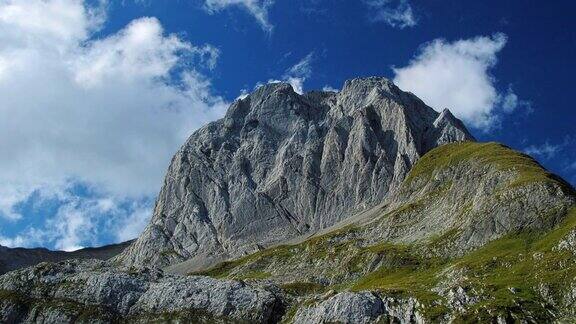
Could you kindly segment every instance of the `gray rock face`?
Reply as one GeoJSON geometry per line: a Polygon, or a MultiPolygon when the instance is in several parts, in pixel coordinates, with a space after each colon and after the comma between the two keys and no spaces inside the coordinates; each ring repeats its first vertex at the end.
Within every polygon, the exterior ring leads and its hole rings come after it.
{"type": "Polygon", "coordinates": [[[567,250],[576,255],[576,230],[572,230],[563,238],[555,248],[557,250],[567,250]]]}
{"type": "Polygon", "coordinates": [[[144,268],[114,268],[101,261],[65,261],[56,264],[44,263],[32,268],[12,272],[0,277],[0,322],[45,323],[86,322],[100,322],[107,323],[119,320],[127,320],[131,322],[146,322],[156,319],[168,319],[172,316],[181,320],[189,318],[197,322],[215,322],[244,321],[254,323],[266,323],[277,320],[275,316],[281,316],[283,304],[272,288],[251,286],[241,282],[228,280],[218,280],[206,277],[165,276],[161,271],[144,268]]]}
{"type": "Polygon", "coordinates": [[[189,260],[202,268],[226,257],[235,257],[327,227],[360,211],[375,206],[400,184],[416,160],[432,148],[444,143],[473,139],[461,123],[446,110],[439,115],[412,94],[401,91],[389,81],[381,78],[347,80],[341,92],[312,92],[302,95],[295,93],[290,85],[282,83],[263,86],[244,99],[234,102],[223,119],[210,124],[195,132],[173,158],[159,196],[151,222],[139,239],[116,259],[127,265],[152,265],[163,266],[189,260]]]}
{"type": "MultiPolygon", "coordinates": [[[[510,233],[528,229],[551,229],[557,226],[576,203],[576,191],[562,180],[551,177],[532,159],[515,152],[502,145],[494,143],[467,143],[460,146],[470,146],[470,152],[465,154],[466,158],[459,158],[457,153],[452,156],[453,163],[445,167],[439,167],[426,176],[417,177],[404,183],[395,194],[387,197],[388,211],[395,211],[392,217],[386,217],[377,223],[369,224],[367,236],[375,241],[394,241],[400,243],[412,243],[427,239],[435,235],[442,238],[443,254],[453,256],[463,255],[471,250],[510,233]],[[513,160],[513,168],[504,164],[513,160]],[[539,174],[540,178],[530,178],[534,174],[539,174]],[[494,161],[503,157],[504,161],[494,161]]],[[[570,249],[570,236],[567,236],[561,248],[570,249]]],[[[441,148],[442,154],[449,155],[448,145],[441,148]]],[[[443,157],[427,157],[423,161],[429,162],[443,157]]]]}
{"type": "Polygon", "coordinates": [[[347,292],[343,292],[312,306],[299,309],[294,318],[294,323],[400,323],[425,323],[417,309],[418,305],[414,299],[401,300],[387,297],[383,299],[372,293],[368,292],[355,293],[347,292]]]}

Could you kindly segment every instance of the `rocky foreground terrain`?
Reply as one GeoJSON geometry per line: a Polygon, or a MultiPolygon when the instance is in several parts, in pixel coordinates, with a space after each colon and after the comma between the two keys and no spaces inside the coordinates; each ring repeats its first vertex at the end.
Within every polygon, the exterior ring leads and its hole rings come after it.
{"type": "Polygon", "coordinates": [[[520,323],[576,322],[576,191],[567,183],[544,169],[533,159],[498,143],[477,143],[450,111],[435,112],[411,94],[403,92],[383,78],[349,80],[340,92],[313,92],[298,96],[288,84],[267,85],[231,106],[225,118],[195,132],[172,161],[152,219],[142,236],[110,261],[66,260],[12,271],[0,276],[0,323],[104,323],[145,322],[254,323],[447,323],[477,322],[520,323]]]}

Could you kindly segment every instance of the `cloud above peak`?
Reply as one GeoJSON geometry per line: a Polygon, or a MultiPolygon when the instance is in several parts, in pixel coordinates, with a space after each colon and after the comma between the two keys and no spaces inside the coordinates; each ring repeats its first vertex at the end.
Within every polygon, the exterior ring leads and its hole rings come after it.
{"type": "Polygon", "coordinates": [[[288,69],[283,76],[285,81],[291,84],[295,92],[302,94],[304,91],[303,87],[306,80],[311,77],[312,73],[312,64],[315,55],[314,52],[311,52],[294,65],[288,69]]]}
{"type": "Polygon", "coordinates": [[[370,10],[370,14],[369,19],[374,22],[383,22],[393,27],[401,29],[416,26],[418,22],[413,12],[413,10],[408,0],[363,0],[365,4],[370,10]]]}
{"type": "Polygon", "coordinates": [[[451,42],[441,39],[437,39],[422,46],[420,52],[411,60],[407,66],[393,69],[395,74],[394,81],[400,88],[414,93],[422,99],[429,105],[439,111],[448,107],[457,117],[462,119],[469,125],[479,129],[488,130],[498,125],[500,113],[510,113],[518,107],[529,103],[519,99],[510,86],[505,93],[500,93],[496,87],[496,79],[492,76],[491,72],[498,62],[497,55],[507,43],[507,36],[501,33],[490,36],[483,36],[451,42]]]}
{"type": "Polygon", "coordinates": [[[254,17],[263,30],[269,33],[273,31],[273,26],[270,22],[268,12],[270,7],[274,4],[274,0],[205,0],[205,8],[211,13],[223,10],[230,7],[239,7],[245,10],[254,17]]]}

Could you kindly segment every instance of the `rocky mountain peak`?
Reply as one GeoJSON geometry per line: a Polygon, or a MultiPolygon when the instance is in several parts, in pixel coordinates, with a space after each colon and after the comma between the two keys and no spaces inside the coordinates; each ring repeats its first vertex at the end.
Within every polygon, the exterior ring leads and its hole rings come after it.
{"type": "Polygon", "coordinates": [[[234,102],[225,117],[194,132],[172,160],[151,221],[141,237],[111,261],[61,260],[84,258],[108,259],[126,245],[83,250],[65,254],[44,250],[8,249],[0,246],[0,272],[11,271],[0,276],[0,323],[124,322],[185,322],[314,323],[337,322],[355,323],[550,322],[573,322],[576,315],[576,190],[528,156],[497,143],[476,143],[462,123],[447,108],[438,114],[411,93],[403,92],[387,79],[372,77],[347,81],[341,91],[312,91],[300,96],[288,83],[266,84],[243,99],[234,102]],[[28,269],[12,270],[36,263],[28,269]],[[40,260],[57,261],[37,264],[40,260]]]}
{"type": "Polygon", "coordinates": [[[220,260],[237,256],[301,236],[309,235],[377,204],[399,185],[418,158],[439,144],[473,139],[462,123],[452,116],[437,113],[412,94],[400,90],[389,80],[376,77],[347,80],[340,92],[314,91],[299,95],[286,83],[265,84],[243,99],[236,100],[223,118],[196,131],[173,158],[151,222],[141,237],[118,258],[126,264],[154,264],[163,266],[185,261],[201,268],[220,260]]]}

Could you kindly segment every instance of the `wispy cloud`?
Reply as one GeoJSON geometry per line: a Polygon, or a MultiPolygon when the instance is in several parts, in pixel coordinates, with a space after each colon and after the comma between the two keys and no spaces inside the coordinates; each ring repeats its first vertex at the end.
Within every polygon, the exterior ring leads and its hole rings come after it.
{"type": "Polygon", "coordinates": [[[416,26],[418,22],[415,16],[411,5],[408,0],[363,0],[370,11],[369,20],[376,22],[384,22],[393,27],[402,29],[416,26]]]}
{"type": "Polygon", "coordinates": [[[470,126],[487,131],[499,124],[499,113],[510,113],[522,105],[530,108],[528,102],[520,100],[510,86],[503,94],[496,89],[496,80],[490,73],[492,69],[498,62],[497,55],[506,45],[507,37],[501,33],[488,37],[484,36],[450,42],[443,39],[438,39],[424,45],[420,51],[406,67],[394,68],[395,77],[394,82],[401,88],[414,93],[439,112],[444,108],[448,108],[458,117],[462,119],[470,126]]]}
{"type": "Polygon", "coordinates": [[[565,144],[560,144],[554,145],[547,142],[543,143],[545,144],[537,145],[532,145],[525,148],[524,151],[527,154],[547,159],[551,159],[557,156],[557,155],[561,150],[565,144]]]}
{"type": "MultiPolygon", "coordinates": [[[[312,63],[315,56],[315,52],[311,52],[295,64],[286,70],[283,74],[282,79],[271,79],[266,82],[269,83],[274,83],[285,82],[289,83],[293,87],[294,91],[302,95],[304,91],[304,83],[312,74],[312,63]]],[[[246,90],[242,90],[240,97],[244,97],[246,94],[246,90]]],[[[258,83],[255,88],[257,88],[262,85],[262,83],[258,83]]]]}
{"type": "Polygon", "coordinates": [[[568,164],[565,168],[567,170],[573,171],[576,170],[576,161],[569,163],[568,164]]]}
{"type": "Polygon", "coordinates": [[[564,150],[570,145],[572,144],[572,140],[570,136],[566,136],[562,142],[555,144],[553,144],[547,141],[542,144],[538,145],[530,145],[523,149],[525,153],[530,155],[548,160],[554,159],[564,150]]]}
{"type": "Polygon", "coordinates": [[[509,86],[505,94],[500,94],[500,102],[502,110],[506,113],[510,113],[514,112],[517,108],[523,108],[525,112],[530,113],[533,111],[532,105],[530,101],[525,100],[521,100],[516,94],[511,86],[509,86]]]}
{"type": "Polygon", "coordinates": [[[297,93],[301,94],[305,91],[303,89],[304,83],[312,74],[312,63],[314,59],[314,52],[311,52],[294,65],[287,70],[284,75],[284,79],[291,84],[294,89],[297,93]]]}
{"type": "Polygon", "coordinates": [[[323,91],[330,92],[339,92],[340,90],[333,87],[329,85],[325,85],[322,89],[323,91]]]}
{"type": "Polygon", "coordinates": [[[274,0],[205,0],[205,8],[211,13],[217,12],[230,7],[237,7],[245,9],[247,12],[255,18],[264,31],[269,33],[273,31],[273,26],[269,20],[269,8],[274,4],[274,0]]]}

